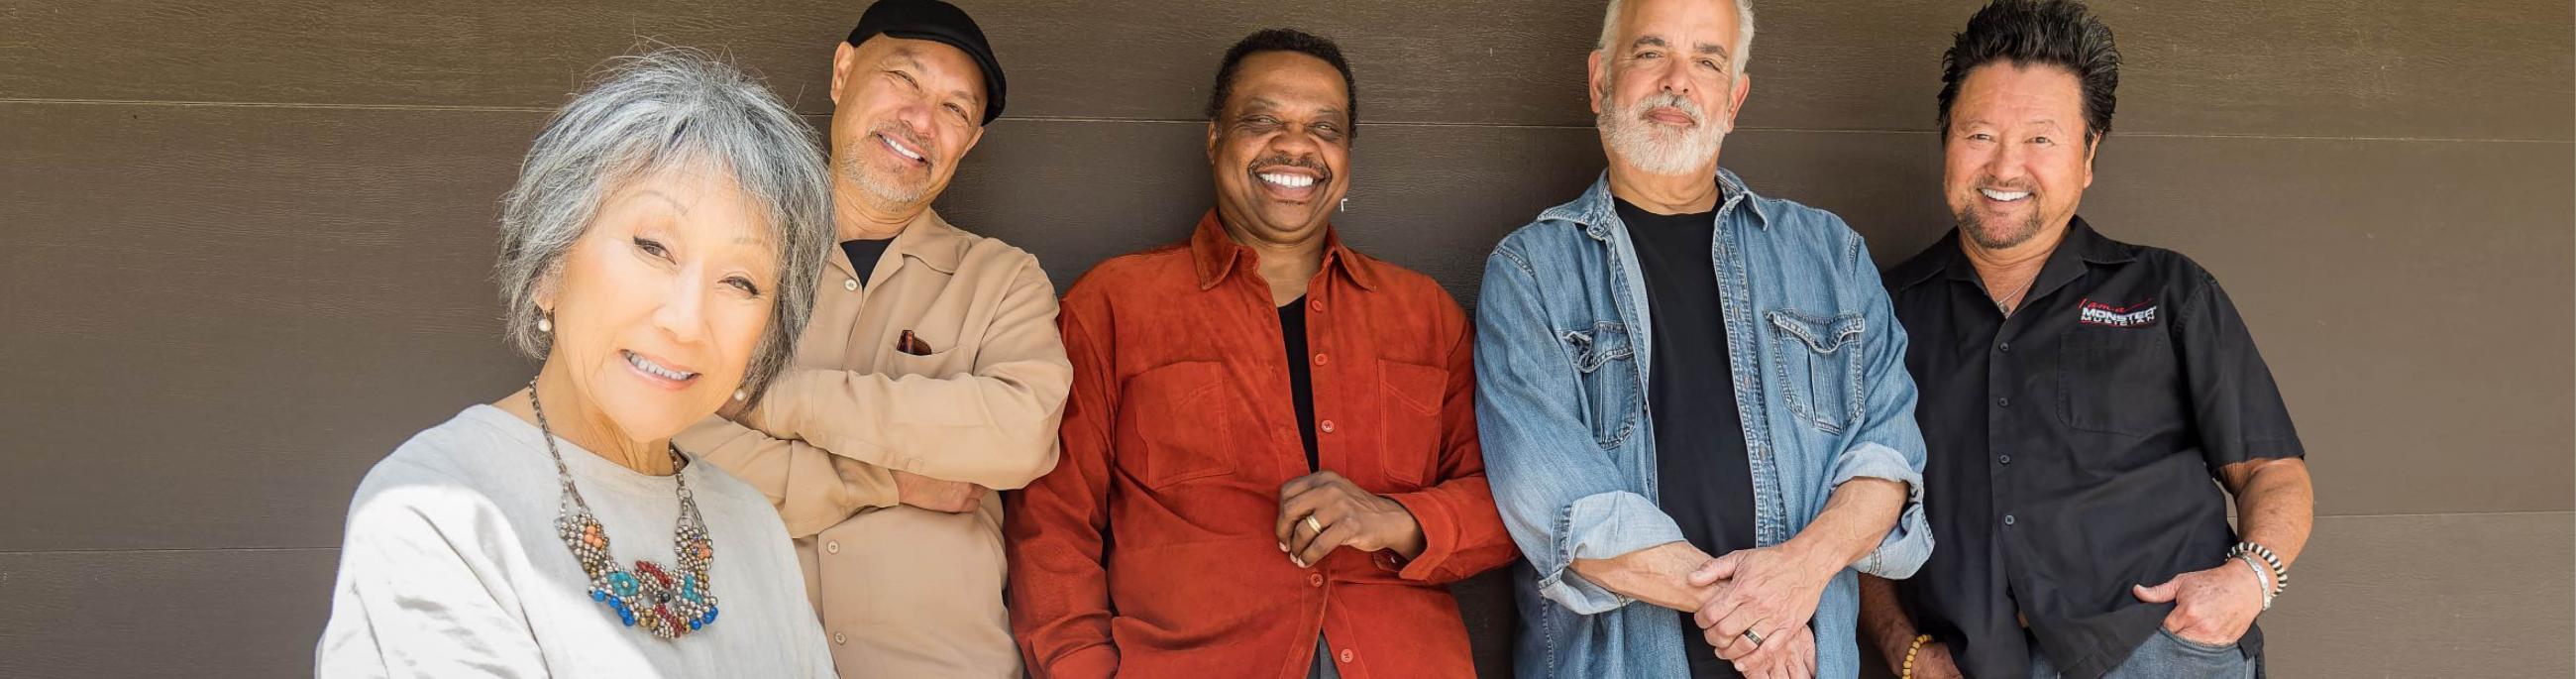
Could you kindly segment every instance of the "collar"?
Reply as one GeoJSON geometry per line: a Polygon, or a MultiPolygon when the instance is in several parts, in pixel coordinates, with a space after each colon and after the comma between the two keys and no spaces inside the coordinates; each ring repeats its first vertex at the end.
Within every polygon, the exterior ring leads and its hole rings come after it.
{"type": "MultiPolygon", "coordinates": [[[[1610,230],[1620,227],[1616,217],[1614,197],[1608,184],[1606,169],[1583,194],[1574,201],[1548,209],[1539,216],[1540,221],[1554,220],[1571,223],[1579,227],[1589,236],[1597,240],[1608,240],[1610,230]]],[[[1720,167],[1715,177],[1721,192],[1717,208],[1721,211],[1737,202],[1758,199],[1735,173],[1720,167]]],[[[1767,216],[1759,209],[1748,208],[1740,212],[1750,216],[1757,228],[1768,229],[1767,216]]]]}
{"type": "MultiPolygon", "coordinates": [[[[1252,270],[1258,267],[1258,255],[1250,248],[1235,242],[1226,234],[1215,210],[1211,208],[1200,220],[1189,242],[1189,249],[1200,288],[1204,290],[1213,288],[1238,269],[1252,270]]],[[[1373,292],[1377,290],[1379,273],[1375,271],[1376,262],[1347,247],[1339,237],[1337,230],[1327,224],[1325,228],[1325,243],[1322,271],[1339,271],[1362,289],[1373,292]]]]}
{"type": "MultiPolygon", "coordinates": [[[[900,266],[906,260],[916,260],[944,274],[954,275],[970,243],[966,233],[945,221],[935,209],[925,208],[892,240],[887,249],[888,259],[900,266]]],[[[855,275],[855,265],[835,246],[827,259],[846,275],[855,275]]],[[[886,276],[872,275],[871,280],[886,280],[886,276]]]]}

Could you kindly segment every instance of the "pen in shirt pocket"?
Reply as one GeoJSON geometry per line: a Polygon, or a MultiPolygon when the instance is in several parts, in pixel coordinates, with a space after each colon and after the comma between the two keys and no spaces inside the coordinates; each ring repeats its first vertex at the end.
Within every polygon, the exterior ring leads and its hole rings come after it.
{"type": "Polygon", "coordinates": [[[902,331],[894,346],[897,351],[908,355],[919,356],[927,356],[933,352],[930,346],[916,335],[912,330],[907,329],[902,331]]]}

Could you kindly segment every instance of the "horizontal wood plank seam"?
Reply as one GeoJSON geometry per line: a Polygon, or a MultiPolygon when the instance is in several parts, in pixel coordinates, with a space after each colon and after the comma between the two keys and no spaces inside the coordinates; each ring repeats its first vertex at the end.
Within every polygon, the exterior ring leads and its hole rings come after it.
{"type": "MultiPolygon", "coordinates": [[[[0,104],[90,105],[189,108],[266,108],[338,110],[449,112],[552,113],[552,108],[507,106],[453,106],[406,104],[334,104],[330,103],[64,99],[0,97],[0,104]]],[[[2249,133],[2115,132],[2117,138],[2241,139],[2264,140],[2510,143],[2576,144],[2576,139],[2446,137],[2436,136],[2311,135],[2249,133]]],[[[1446,127],[1585,130],[1594,129],[1589,125],[1475,122],[1465,121],[1369,121],[1368,126],[1435,128],[1446,127]]],[[[1147,118],[1098,116],[1005,116],[998,120],[1038,122],[1177,124],[1205,124],[1205,119],[1147,118]]],[[[1847,133],[1858,134],[1931,134],[1931,129],[1821,128],[1742,126],[1736,132],[1847,133]]],[[[810,118],[826,117],[829,113],[800,111],[799,115],[810,118]]]]}

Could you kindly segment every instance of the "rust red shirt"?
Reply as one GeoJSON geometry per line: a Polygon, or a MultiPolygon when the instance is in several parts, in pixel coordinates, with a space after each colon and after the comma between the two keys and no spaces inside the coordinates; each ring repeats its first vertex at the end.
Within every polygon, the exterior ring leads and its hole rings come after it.
{"type": "Polygon", "coordinates": [[[1467,677],[1473,670],[1465,629],[1445,584],[1506,563],[1517,555],[1489,496],[1473,416],[1472,326],[1454,300],[1429,277],[1360,255],[1329,234],[1324,260],[1306,295],[1308,347],[1320,465],[1405,506],[1421,524],[1427,548],[1415,559],[1339,548],[1311,568],[1297,568],[1279,548],[1274,531],[1282,484],[1310,473],[1293,404],[1276,308],[1254,252],[1228,239],[1211,211],[1189,241],[1105,261],[1071,287],[1058,318],[1076,374],[1061,428],[1062,452],[1057,469],[1006,500],[1012,626],[1035,677],[1304,677],[1322,633],[1343,677],[1467,677]]]}

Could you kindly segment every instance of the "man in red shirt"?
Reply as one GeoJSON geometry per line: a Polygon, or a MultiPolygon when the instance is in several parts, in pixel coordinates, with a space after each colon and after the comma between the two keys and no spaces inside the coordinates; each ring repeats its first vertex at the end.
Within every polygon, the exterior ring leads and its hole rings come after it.
{"type": "Polygon", "coordinates": [[[1057,469],[1006,500],[1012,624],[1031,673],[1037,677],[1467,677],[1473,670],[1466,632],[1445,584],[1506,563],[1517,554],[1491,501],[1473,419],[1472,327],[1455,301],[1429,277],[1359,254],[1342,243],[1328,223],[1344,193],[1357,106],[1348,65],[1330,40],[1276,28],[1251,35],[1227,53],[1209,104],[1208,148],[1217,202],[1186,242],[1108,260],[1081,277],[1065,298],[1059,320],[1075,374],[1061,429],[1062,455],[1057,469]]]}

